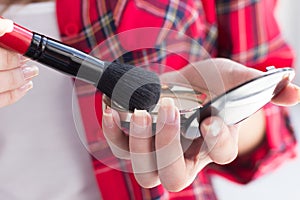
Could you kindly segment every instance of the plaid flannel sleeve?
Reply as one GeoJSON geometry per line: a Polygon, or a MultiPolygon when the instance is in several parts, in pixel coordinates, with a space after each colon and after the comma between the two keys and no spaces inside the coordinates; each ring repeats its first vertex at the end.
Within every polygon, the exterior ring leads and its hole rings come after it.
{"type": "MultiPolygon", "coordinates": [[[[272,65],[278,67],[292,66],[293,62],[293,52],[283,39],[278,25],[274,16],[274,12],[276,0],[235,0],[231,1],[223,0],[219,0],[217,4],[219,32],[219,56],[229,58],[250,67],[265,71],[265,67],[272,65]]],[[[266,126],[266,133],[265,138],[261,144],[254,150],[246,155],[237,157],[232,163],[223,166],[217,165],[211,165],[210,171],[221,175],[233,181],[241,183],[246,183],[260,176],[277,168],[285,160],[296,156],[296,141],[293,130],[291,126],[287,108],[276,106],[270,103],[263,108],[265,114],[266,126]]]]}

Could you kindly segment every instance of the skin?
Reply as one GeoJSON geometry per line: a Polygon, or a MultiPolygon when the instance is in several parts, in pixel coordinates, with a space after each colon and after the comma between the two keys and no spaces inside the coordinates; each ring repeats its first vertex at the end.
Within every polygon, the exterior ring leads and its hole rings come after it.
{"type": "Polygon", "coordinates": [[[25,60],[20,57],[20,55],[14,53],[0,48],[0,104],[0,108],[14,103],[21,99],[29,90],[33,87],[32,78],[38,75],[38,68],[35,66],[28,66],[25,64],[25,60]]]}
{"type": "Polygon", "coordinates": [[[13,21],[12,21],[8,19],[1,19],[0,34],[0,36],[2,36],[6,33],[14,31],[13,30],[13,21]]]}
{"type": "MultiPolygon", "coordinates": [[[[245,154],[257,146],[263,140],[265,127],[264,114],[262,110],[252,116],[238,125],[230,126],[225,125],[220,117],[209,117],[202,121],[200,128],[202,135],[199,139],[192,141],[185,140],[180,137],[180,125],[179,112],[170,99],[164,99],[159,109],[157,123],[157,131],[154,137],[151,134],[151,116],[145,111],[135,111],[131,119],[131,125],[129,135],[124,134],[118,127],[119,121],[119,117],[117,112],[109,108],[104,111],[103,120],[103,131],[112,151],[116,157],[123,159],[130,159],[136,179],[141,186],[148,188],[153,187],[161,183],[168,191],[180,191],[192,183],[198,173],[209,163],[226,164],[235,159],[238,154],[245,154]],[[188,144],[187,149],[184,144],[188,144]]],[[[201,89],[212,91],[216,95],[237,85],[260,75],[264,73],[262,72],[248,68],[235,62],[225,59],[218,58],[213,60],[215,64],[212,66],[211,61],[204,61],[190,65],[178,71],[165,74],[161,77],[163,82],[188,83],[201,89]]],[[[286,106],[298,103],[300,96],[299,87],[291,83],[284,88],[284,90],[271,101],[277,104],[286,106]]]]}
{"type": "MultiPolygon", "coordinates": [[[[178,109],[170,99],[165,99],[162,104],[159,110],[157,122],[157,132],[153,138],[151,135],[151,116],[145,111],[135,111],[131,120],[131,131],[127,137],[118,127],[119,121],[119,116],[115,111],[108,108],[104,111],[103,118],[103,132],[112,151],[116,157],[123,159],[130,159],[132,163],[134,173],[137,180],[141,186],[149,188],[157,185],[161,183],[168,191],[177,191],[181,190],[190,184],[201,170],[208,164],[212,162],[220,164],[225,164],[230,162],[236,157],[238,153],[243,154],[256,147],[263,137],[264,129],[263,113],[261,111],[242,123],[240,127],[236,126],[226,126],[220,118],[216,117],[210,117],[204,120],[200,126],[201,131],[203,138],[192,141],[182,140],[181,141],[179,127],[180,122],[178,109]],[[253,127],[253,124],[259,124],[255,134],[251,133],[251,140],[247,138],[249,127],[253,127]],[[237,146],[243,146],[240,150],[237,146]]],[[[160,78],[164,81],[172,81],[178,83],[188,83],[201,89],[208,91],[212,91],[215,96],[233,87],[238,84],[262,74],[262,72],[247,68],[237,63],[224,59],[214,59],[215,65],[211,65],[211,62],[205,61],[197,63],[188,66],[179,71],[165,74],[160,78]]],[[[21,56],[13,52],[0,48],[0,107],[4,107],[14,103],[21,99],[32,87],[32,78],[38,75],[38,68],[34,66],[28,66],[25,59],[21,56]]],[[[273,103],[286,106],[298,103],[300,91],[298,87],[290,83],[277,97],[273,99],[273,103]]],[[[0,36],[10,29],[0,30],[0,36]]],[[[0,18],[0,28],[5,22],[0,18]]]]}
{"type": "MultiPolygon", "coordinates": [[[[21,99],[29,90],[33,87],[32,78],[38,75],[38,68],[35,66],[30,66],[25,63],[28,60],[16,53],[0,48],[0,108],[14,103],[21,99]]],[[[12,30],[12,21],[4,19],[0,19],[0,36],[12,30]]]]}

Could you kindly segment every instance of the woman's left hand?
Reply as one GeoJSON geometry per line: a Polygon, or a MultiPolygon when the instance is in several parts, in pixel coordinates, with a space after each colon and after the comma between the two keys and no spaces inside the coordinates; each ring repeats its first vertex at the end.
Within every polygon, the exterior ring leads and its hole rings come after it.
{"type": "MultiPolygon", "coordinates": [[[[152,132],[152,120],[150,114],[145,111],[136,110],[132,116],[130,126],[130,131],[128,135],[124,134],[119,127],[120,122],[118,113],[108,107],[104,112],[103,117],[103,132],[112,151],[115,156],[121,159],[130,159],[132,164],[133,172],[139,184],[144,187],[149,188],[162,184],[168,191],[179,191],[191,184],[199,172],[208,164],[212,162],[220,164],[225,164],[230,162],[237,156],[238,150],[238,125],[227,126],[221,118],[213,116],[203,120],[200,126],[202,137],[192,140],[182,137],[180,131],[180,123],[179,110],[174,104],[173,100],[168,97],[162,100],[158,113],[155,136],[152,132]]],[[[189,66],[178,72],[170,73],[162,77],[163,80],[178,82],[183,82],[187,81],[194,86],[208,90],[212,89],[215,94],[222,92],[216,79],[216,71],[217,69],[222,80],[223,89],[227,90],[243,82],[262,74],[262,72],[248,68],[237,63],[223,59],[215,59],[215,68],[207,66],[210,62],[199,62],[193,66],[189,66]],[[209,77],[213,78],[209,84],[202,77],[209,77]],[[201,76],[197,75],[197,71],[204,72],[201,76]]],[[[299,99],[299,88],[293,84],[289,84],[273,101],[278,104],[291,105],[297,103],[299,99]]]]}

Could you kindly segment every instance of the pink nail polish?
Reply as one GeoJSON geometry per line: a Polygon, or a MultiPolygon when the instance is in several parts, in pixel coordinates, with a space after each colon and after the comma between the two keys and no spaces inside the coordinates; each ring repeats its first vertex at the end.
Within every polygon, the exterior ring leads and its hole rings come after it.
{"type": "Polygon", "coordinates": [[[173,99],[171,98],[163,98],[161,102],[161,109],[163,109],[165,121],[167,123],[174,123],[176,117],[175,108],[175,104],[173,99]]]}
{"type": "Polygon", "coordinates": [[[24,74],[24,79],[26,80],[38,75],[39,71],[38,67],[34,66],[26,66],[22,68],[23,76],[24,74]]]}
{"type": "Polygon", "coordinates": [[[33,82],[31,81],[30,81],[26,83],[18,89],[20,90],[18,91],[25,92],[26,92],[30,90],[30,88],[31,90],[33,86],[33,82]]]}
{"type": "Polygon", "coordinates": [[[134,122],[139,125],[142,126],[146,126],[147,124],[147,111],[145,110],[139,110],[135,109],[134,114],[134,122]]]}
{"type": "Polygon", "coordinates": [[[148,124],[147,111],[145,110],[139,110],[135,109],[134,114],[132,120],[132,127],[131,125],[132,131],[133,131],[138,134],[142,134],[146,129],[148,124]]]}

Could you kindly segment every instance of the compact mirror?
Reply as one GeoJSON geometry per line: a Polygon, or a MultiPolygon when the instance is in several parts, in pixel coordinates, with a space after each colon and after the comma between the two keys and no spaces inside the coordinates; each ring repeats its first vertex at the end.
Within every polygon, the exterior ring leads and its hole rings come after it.
{"type": "MultiPolygon", "coordinates": [[[[184,127],[188,119],[190,119],[196,113],[198,109],[202,107],[207,97],[205,93],[203,93],[196,89],[190,87],[186,85],[174,84],[161,84],[161,94],[159,102],[155,106],[150,112],[152,119],[152,124],[153,134],[156,130],[156,124],[158,112],[159,106],[160,108],[161,99],[165,97],[172,98],[177,108],[179,109],[181,121],[181,127],[184,127]]],[[[133,112],[130,112],[115,102],[110,100],[107,96],[103,95],[103,104],[104,102],[103,109],[107,106],[111,107],[118,112],[121,122],[121,129],[126,133],[128,133],[130,125],[130,120],[133,112]]],[[[190,128],[198,129],[199,124],[195,118],[193,121],[188,121],[190,128]]]]}
{"type": "MultiPolygon", "coordinates": [[[[206,101],[206,95],[193,89],[178,85],[163,85],[161,98],[166,96],[173,98],[180,111],[181,123],[181,131],[182,135],[188,138],[193,139],[201,136],[199,125],[203,119],[212,115],[221,117],[227,125],[233,125],[247,118],[256,112],[269,102],[275,96],[290,82],[295,75],[293,68],[281,68],[277,69],[273,67],[267,67],[268,72],[261,76],[248,81],[242,84],[237,86],[221,95],[220,95],[208,102],[206,101]]],[[[121,107],[114,102],[112,102],[106,97],[104,97],[104,103],[109,106],[118,111],[120,116],[122,129],[126,132],[129,130],[129,126],[131,115],[132,114],[121,107]]],[[[157,105],[150,113],[153,119],[153,132],[155,132],[156,125],[157,111],[159,106],[159,102],[157,105]]]]}
{"type": "MultiPolygon", "coordinates": [[[[268,72],[260,77],[255,78],[240,85],[228,91],[212,100],[204,105],[195,112],[193,116],[191,116],[189,120],[192,124],[195,117],[199,123],[205,118],[213,115],[221,117],[227,125],[233,125],[238,123],[247,118],[256,112],[260,109],[265,105],[270,102],[272,98],[278,94],[293,78],[296,74],[292,68],[281,68],[277,69],[273,67],[267,67],[268,72]]],[[[201,135],[199,130],[190,130],[188,120],[182,128],[182,132],[187,134],[186,136],[191,138],[200,137],[201,135]]]]}

